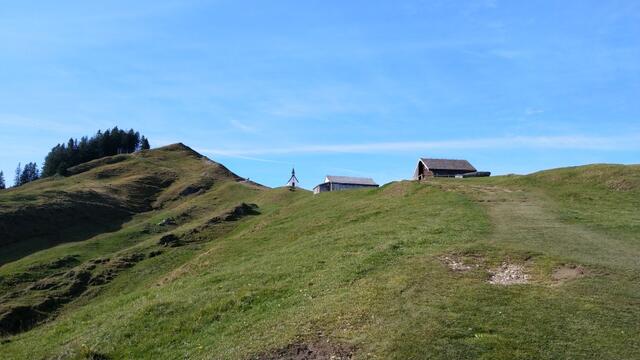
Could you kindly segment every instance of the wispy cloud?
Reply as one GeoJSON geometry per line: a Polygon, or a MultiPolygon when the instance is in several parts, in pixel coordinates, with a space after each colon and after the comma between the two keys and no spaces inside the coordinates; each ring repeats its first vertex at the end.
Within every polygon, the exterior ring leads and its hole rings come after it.
{"type": "Polygon", "coordinates": [[[371,176],[371,172],[369,170],[368,172],[355,170],[351,169],[336,167],[335,167],[328,169],[331,171],[335,171],[335,173],[339,173],[350,174],[360,176],[371,176]]]}
{"type": "Polygon", "coordinates": [[[545,111],[545,110],[537,108],[526,108],[524,112],[526,116],[531,116],[544,113],[545,111]]]}
{"type": "Polygon", "coordinates": [[[489,51],[489,54],[502,59],[511,60],[525,57],[529,54],[525,51],[516,49],[494,49],[489,51]]]}
{"type": "Polygon", "coordinates": [[[363,91],[346,84],[333,84],[331,85],[321,86],[293,91],[290,91],[278,94],[270,101],[264,104],[263,112],[272,116],[283,118],[294,117],[298,118],[305,117],[311,117],[316,118],[329,115],[338,114],[360,114],[376,112],[380,113],[385,111],[385,106],[381,105],[375,94],[369,91],[363,91]]]}
{"type": "Polygon", "coordinates": [[[485,7],[490,8],[497,8],[498,6],[498,1],[496,0],[485,0],[483,3],[485,7]]]}
{"type": "Polygon", "coordinates": [[[61,122],[38,118],[34,118],[26,116],[10,114],[0,114],[0,125],[12,128],[34,129],[47,131],[48,132],[63,133],[67,134],[80,132],[86,128],[83,123],[78,125],[67,122],[61,122]]]}
{"type": "Polygon", "coordinates": [[[456,140],[434,141],[385,142],[354,144],[327,144],[305,145],[285,147],[225,149],[200,149],[205,153],[229,156],[300,154],[347,153],[386,153],[393,152],[397,153],[430,150],[485,149],[515,149],[520,148],[553,149],[600,150],[618,151],[631,150],[640,150],[640,134],[635,135],[603,137],[578,135],[550,136],[515,136],[495,138],[483,138],[456,140]]]}
{"type": "Polygon", "coordinates": [[[234,119],[230,121],[230,124],[235,128],[243,132],[245,132],[252,133],[257,131],[257,128],[253,126],[247,124],[234,119]]]}
{"type": "Polygon", "coordinates": [[[268,163],[283,164],[291,165],[291,163],[289,162],[270,159],[258,158],[259,157],[246,156],[238,154],[222,154],[218,152],[213,152],[209,150],[205,149],[202,150],[198,149],[197,151],[201,153],[208,154],[216,155],[220,156],[246,160],[260,162],[268,163]]]}

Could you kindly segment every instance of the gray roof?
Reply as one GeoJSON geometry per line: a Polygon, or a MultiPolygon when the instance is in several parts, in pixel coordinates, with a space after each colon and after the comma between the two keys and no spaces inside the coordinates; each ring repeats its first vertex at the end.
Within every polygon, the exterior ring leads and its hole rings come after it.
{"type": "Polygon", "coordinates": [[[431,170],[462,170],[471,172],[478,171],[466,160],[439,159],[425,158],[421,158],[421,161],[431,170]]]}
{"type": "Polygon", "coordinates": [[[364,185],[368,185],[375,186],[377,185],[373,179],[369,178],[354,177],[340,176],[333,176],[327,175],[326,177],[328,181],[334,183],[347,184],[364,185]]]}

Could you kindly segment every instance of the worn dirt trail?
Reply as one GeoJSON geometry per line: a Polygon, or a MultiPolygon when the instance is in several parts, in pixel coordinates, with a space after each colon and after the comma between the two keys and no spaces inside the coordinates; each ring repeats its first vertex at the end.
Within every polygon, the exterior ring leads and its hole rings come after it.
{"type": "Polygon", "coordinates": [[[597,232],[579,224],[571,224],[561,221],[553,211],[554,204],[542,194],[530,191],[515,190],[504,187],[490,186],[470,185],[466,190],[473,198],[485,205],[494,227],[491,241],[496,244],[507,245],[515,249],[541,251],[548,255],[557,256],[570,259],[580,263],[589,263],[609,266],[613,264],[628,269],[640,269],[640,247],[631,247],[628,242],[597,232]]]}

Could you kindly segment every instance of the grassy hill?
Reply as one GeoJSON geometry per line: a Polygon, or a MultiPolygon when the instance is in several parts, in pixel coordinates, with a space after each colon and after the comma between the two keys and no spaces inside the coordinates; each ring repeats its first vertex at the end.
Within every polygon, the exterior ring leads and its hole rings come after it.
{"type": "Polygon", "coordinates": [[[598,165],[552,170],[525,176],[391,183],[381,188],[314,195],[305,190],[270,189],[248,182],[182,145],[174,145],[154,150],[97,160],[72,169],[73,176],[41,180],[0,194],[0,243],[0,353],[3,359],[173,359],[178,358],[223,359],[423,359],[637,358],[640,348],[640,166],[598,165]]]}

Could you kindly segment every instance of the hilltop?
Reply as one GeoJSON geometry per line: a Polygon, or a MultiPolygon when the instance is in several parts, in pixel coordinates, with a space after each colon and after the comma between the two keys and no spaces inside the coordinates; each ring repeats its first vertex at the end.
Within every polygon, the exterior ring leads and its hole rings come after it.
{"type": "Polygon", "coordinates": [[[634,358],[640,350],[640,261],[640,166],[596,165],[550,170],[525,176],[393,182],[380,188],[328,193],[315,196],[306,190],[272,189],[252,183],[181,144],[99,159],[69,169],[69,177],[56,176],[0,192],[0,354],[7,359],[43,358],[96,359],[160,358],[233,359],[371,359],[457,358],[518,359],[545,358],[634,358]]]}
{"type": "Polygon", "coordinates": [[[88,162],[68,169],[70,177],[49,177],[21,187],[5,190],[0,198],[0,230],[4,235],[0,241],[4,251],[0,257],[0,265],[26,253],[61,243],[85,239],[98,234],[116,230],[136,214],[178,206],[184,196],[209,190],[214,183],[238,182],[244,180],[220,164],[211,161],[181,143],[149,151],[144,151],[128,155],[111,156],[88,162]]]}

